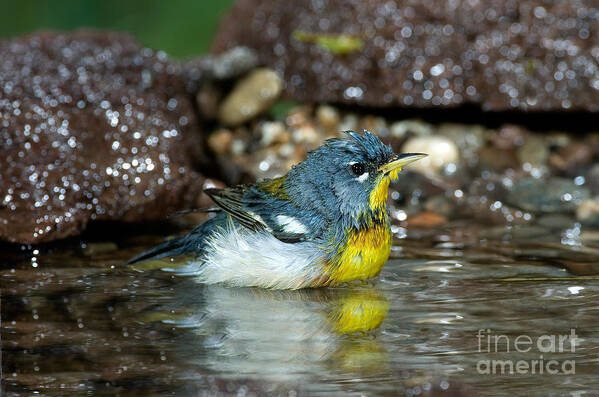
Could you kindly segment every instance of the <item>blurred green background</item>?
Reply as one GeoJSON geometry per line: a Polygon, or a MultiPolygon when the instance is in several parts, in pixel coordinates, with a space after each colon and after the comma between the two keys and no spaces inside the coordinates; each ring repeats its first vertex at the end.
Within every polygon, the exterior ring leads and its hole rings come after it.
{"type": "Polygon", "coordinates": [[[221,16],[231,4],[233,0],[106,0],[102,1],[64,0],[30,0],[18,1],[0,0],[0,37],[5,38],[42,29],[72,30],[84,27],[126,31],[134,35],[142,44],[152,48],[164,50],[170,55],[181,58],[188,57],[207,52],[221,16]]]}

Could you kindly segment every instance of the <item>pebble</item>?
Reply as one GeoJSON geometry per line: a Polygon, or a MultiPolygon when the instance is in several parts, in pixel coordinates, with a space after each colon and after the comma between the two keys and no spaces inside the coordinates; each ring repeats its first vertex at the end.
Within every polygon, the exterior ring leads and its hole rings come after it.
{"type": "Polygon", "coordinates": [[[443,215],[432,212],[421,212],[408,218],[408,225],[418,227],[436,227],[447,223],[447,218],[443,215]]]}
{"type": "Polygon", "coordinates": [[[576,211],[576,218],[582,223],[589,226],[595,226],[599,227],[599,200],[595,199],[589,199],[581,202],[576,211]]]}
{"type": "Polygon", "coordinates": [[[390,127],[390,131],[391,137],[396,138],[402,139],[408,136],[409,133],[419,136],[426,136],[433,135],[434,129],[432,125],[417,119],[409,119],[392,123],[390,127]]]}
{"type": "Polygon", "coordinates": [[[205,119],[209,120],[213,120],[217,118],[219,105],[222,96],[222,92],[212,83],[206,83],[201,87],[196,96],[196,100],[198,108],[201,114],[205,119]]]}
{"type": "Polygon", "coordinates": [[[589,189],[583,186],[578,186],[569,179],[555,177],[547,179],[539,179],[526,177],[516,183],[508,195],[508,200],[511,204],[527,211],[540,212],[557,212],[557,213],[574,211],[582,201],[588,199],[590,195],[589,189]]]}
{"type": "Polygon", "coordinates": [[[448,199],[443,195],[438,195],[431,197],[426,201],[423,208],[429,212],[437,213],[446,217],[450,217],[454,213],[455,205],[448,199]]]}
{"type": "Polygon", "coordinates": [[[559,170],[566,171],[574,171],[583,166],[591,162],[593,154],[591,149],[588,145],[578,142],[572,142],[564,147],[556,154],[550,156],[549,160],[550,164],[559,170]]]}
{"type": "Polygon", "coordinates": [[[230,126],[238,125],[247,122],[270,108],[274,103],[280,94],[282,89],[282,81],[275,71],[265,68],[260,68],[253,71],[247,76],[238,82],[232,91],[224,100],[219,109],[219,121],[223,124],[230,126]]]}
{"type": "Polygon", "coordinates": [[[293,141],[297,143],[302,143],[311,145],[315,145],[320,142],[322,137],[318,133],[314,127],[314,126],[310,124],[306,124],[294,130],[292,134],[293,141]]]}
{"type": "Polygon", "coordinates": [[[501,149],[512,149],[520,146],[524,143],[527,132],[525,129],[519,126],[510,124],[502,126],[496,134],[492,138],[494,146],[501,149]]]}
{"type": "Polygon", "coordinates": [[[264,147],[269,146],[274,143],[288,143],[291,139],[290,135],[287,131],[284,124],[279,121],[266,121],[261,124],[261,139],[260,144],[264,147]]]}
{"type": "Polygon", "coordinates": [[[365,115],[361,120],[360,126],[359,130],[367,130],[376,133],[380,138],[385,137],[389,135],[389,132],[386,120],[382,117],[379,117],[371,115],[365,115]]]}
{"type": "Polygon", "coordinates": [[[599,164],[594,164],[590,169],[587,174],[586,181],[590,189],[592,194],[596,196],[599,196],[599,164]]]}
{"type": "Polygon", "coordinates": [[[517,155],[513,149],[503,149],[491,146],[486,146],[479,150],[479,167],[483,169],[499,172],[507,169],[514,168],[518,165],[517,155]]]}
{"type": "Polygon", "coordinates": [[[436,135],[432,136],[419,136],[408,139],[402,148],[402,153],[427,153],[429,156],[414,163],[409,166],[411,170],[427,174],[438,174],[447,164],[457,163],[460,159],[459,151],[455,143],[447,137],[436,135]]]}
{"type": "Polygon", "coordinates": [[[82,247],[81,251],[84,256],[94,256],[114,252],[118,250],[118,246],[112,242],[95,242],[93,243],[88,243],[83,247],[82,247]]]}
{"type": "Polygon", "coordinates": [[[536,136],[530,135],[518,149],[517,152],[517,156],[520,164],[524,164],[526,163],[530,164],[534,167],[537,167],[545,165],[550,153],[545,141],[541,138],[536,136]]]}
{"type": "Polygon", "coordinates": [[[350,130],[354,131],[357,129],[358,125],[358,117],[354,114],[347,114],[343,116],[341,123],[339,126],[339,130],[341,131],[345,131],[350,130]]]}
{"type": "Polygon", "coordinates": [[[571,228],[574,222],[572,217],[561,214],[547,214],[537,219],[537,223],[541,226],[558,229],[564,229],[571,228]]]}
{"type": "Polygon", "coordinates": [[[240,47],[235,47],[220,55],[213,57],[209,57],[204,60],[204,72],[214,79],[221,80],[229,79],[237,77],[243,74],[257,66],[259,61],[255,51],[247,47],[239,46],[240,47]]]}
{"type": "Polygon", "coordinates": [[[223,155],[229,153],[231,149],[233,139],[233,135],[231,131],[227,129],[220,129],[209,135],[207,142],[209,147],[215,154],[219,155],[223,155]]]}
{"type": "Polygon", "coordinates": [[[318,123],[325,131],[330,132],[337,132],[340,121],[340,116],[338,111],[334,107],[326,105],[322,105],[317,108],[316,113],[316,119],[318,123]]]}

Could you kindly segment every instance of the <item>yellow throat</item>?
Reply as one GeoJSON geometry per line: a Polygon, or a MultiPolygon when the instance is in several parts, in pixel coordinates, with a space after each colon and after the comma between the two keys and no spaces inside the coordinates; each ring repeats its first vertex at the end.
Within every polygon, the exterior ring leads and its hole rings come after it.
{"type": "Polygon", "coordinates": [[[400,170],[396,169],[388,174],[381,175],[375,187],[370,194],[369,204],[374,216],[370,221],[368,227],[359,229],[352,228],[347,231],[346,243],[339,251],[337,255],[324,271],[328,274],[329,286],[353,280],[360,280],[374,277],[379,273],[386,262],[390,254],[392,239],[386,207],[386,201],[388,194],[388,189],[391,179],[395,179],[400,170]]]}

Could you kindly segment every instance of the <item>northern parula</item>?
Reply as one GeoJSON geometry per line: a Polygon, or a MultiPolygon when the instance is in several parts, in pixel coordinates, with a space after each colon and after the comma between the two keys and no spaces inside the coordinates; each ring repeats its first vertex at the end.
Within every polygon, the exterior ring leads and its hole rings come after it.
{"type": "Polygon", "coordinates": [[[390,180],[396,179],[403,166],[425,157],[422,153],[394,154],[390,146],[383,144],[376,135],[366,131],[362,134],[347,130],[347,137],[330,139],[321,146],[308,154],[306,160],[296,165],[284,176],[259,182],[253,185],[243,185],[222,189],[207,189],[206,192],[218,206],[217,216],[199,225],[187,235],[168,241],[131,259],[129,263],[183,255],[193,255],[184,272],[196,276],[204,283],[222,283],[232,286],[254,286],[277,289],[291,289],[335,285],[352,280],[367,279],[377,275],[387,260],[391,249],[392,237],[386,202],[390,180]]]}

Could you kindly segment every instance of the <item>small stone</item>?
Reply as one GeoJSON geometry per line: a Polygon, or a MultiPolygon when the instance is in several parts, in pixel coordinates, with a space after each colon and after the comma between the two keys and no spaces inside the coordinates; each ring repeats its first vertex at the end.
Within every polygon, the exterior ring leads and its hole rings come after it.
{"type": "Polygon", "coordinates": [[[247,146],[246,142],[242,139],[235,139],[232,141],[231,148],[231,153],[234,155],[239,155],[243,154],[246,150],[247,146]]]}
{"type": "Polygon", "coordinates": [[[419,136],[428,136],[433,134],[434,130],[433,126],[420,120],[415,119],[413,120],[404,120],[392,123],[390,127],[390,131],[391,137],[401,139],[406,137],[410,133],[419,136]]]}
{"type": "Polygon", "coordinates": [[[232,126],[241,124],[250,120],[267,110],[276,100],[280,94],[282,89],[282,82],[278,75],[273,70],[265,68],[261,68],[253,71],[247,76],[238,82],[232,91],[225,99],[221,105],[219,111],[219,121],[224,124],[232,126]]]}
{"type": "Polygon", "coordinates": [[[313,126],[309,124],[307,124],[295,130],[292,132],[293,141],[297,143],[302,143],[311,145],[315,145],[321,141],[323,137],[321,137],[313,126]]]}
{"type": "Polygon", "coordinates": [[[549,156],[549,150],[544,139],[530,135],[518,149],[517,154],[520,164],[524,164],[526,163],[530,164],[534,167],[545,165],[549,156]]]}
{"type": "Polygon", "coordinates": [[[599,274],[599,263],[579,262],[567,261],[560,263],[571,273],[575,275],[582,276],[591,276],[599,274]]]}
{"type": "Polygon", "coordinates": [[[527,133],[525,129],[519,126],[515,125],[503,125],[492,138],[494,146],[501,149],[512,149],[520,146],[524,143],[527,133]]]}
{"type": "Polygon", "coordinates": [[[599,164],[594,164],[591,168],[587,173],[586,182],[589,187],[591,191],[592,195],[599,196],[599,164]]]}
{"type": "Polygon", "coordinates": [[[471,217],[487,225],[526,224],[534,221],[534,216],[531,214],[512,207],[501,202],[489,200],[487,196],[470,196],[469,194],[468,199],[458,205],[458,217],[471,217]]]}
{"type": "Polygon", "coordinates": [[[386,120],[382,117],[379,117],[371,115],[367,115],[362,118],[360,124],[359,130],[366,130],[374,132],[380,137],[385,137],[389,135],[389,133],[386,120]]]}
{"type": "Polygon", "coordinates": [[[447,223],[447,218],[443,215],[432,212],[423,212],[409,217],[407,221],[409,226],[420,227],[435,227],[440,226],[447,223]]]}
{"type": "Polygon", "coordinates": [[[469,183],[468,190],[468,196],[475,196],[484,197],[485,201],[491,203],[497,201],[504,202],[509,194],[509,190],[514,181],[506,176],[492,173],[488,176],[475,178],[469,183]]]}
{"type": "Polygon", "coordinates": [[[302,106],[297,106],[292,108],[288,113],[285,121],[288,126],[292,128],[298,128],[303,125],[311,123],[311,119],[312,109],[310,106],[304,105],[302,106]]]}
{"type": "Polygon", "coordinates": [[[208,138],[208,146],[215,154],[220,155],[226,154],[230,152],[233,139],[233,135],[231,131],[227,129],[221,129],[212,133],[208,138]]]}
{"type": "Polygon", "coordinates": [[[588,199],[590,195],[589,189],[582,186],[578,186],[568,179],[558,177],[547,179],[524,178],[517,182],[508,196],[508,200],[511,204],[527,211],[540,212],[570,212],[575,210],[582,201],[588,199]]]}
{"type": "Polygon", "coordinates": [[[409,166],[411,170],[427,174],[433,174],[437,173],[447,165],[453,163],[457,163],[460,159],[459,151],[455,143],[448,138],[437,135],[433,136],[420,136],[411,138],[402,146],[402,153],[425,153],[429,156],[414,163],[409,166]]]}
{"type": "Polygon", "coordinates": [[[455,206],[452,202],[443,195],[437,195],[430,198],[426,201],[424,205],[424,209],[429,212],[436,213],[440,214],[446,217],[450,217],[454,212],[455,206]]]}
{"type": "Polygon", "coordinates": [[[222,54],[214,57],[207,57],[204,61],[203,69],[206,74],[211,77],[218,80],[224,80],[234,78],[239,76],[256,67],[259,61],[256,53],[251,48],[241,46],[233,48],[222,54]]]}
{"type": "Polygon", "coordinates": [[[479,150],[479,164],[480,168],[499,172],[511,168],[515,168],[518,164],[517,156],[514,149],[502,149],[491,146],[486,146],[479,150]]]}
{"type": "Polygon", "coordinates": [[[480,125],[468,125],[453,123],[442,123],[437,129],[438,134],[446,137],[455,142],[459,149],[464,151],[469,150],[477,150],[482,147],[485,141],[485,134],[489,134],[486,128],[480,125]]]}
{"type": "Polygon", "coordinates": [[[582,223],[589,226],[599,226],[599,200],[593,199],[589,199],[581,202],[576,211],[576,218],[582,223]]]}
{"type": "Polygon", "coordinates": [[[569,228],[573,226],[574,221],[571,216],[569,216],[562,214],[547,214],[537,219],[537,224],[548,228],[559,229],[565,229],[569,228]]]}
{"type": "Polygon", "coordinates": [[[111,242],[95,242],[93,243],[88,243],[83,246],[81,251],[84,256],[94,256],[108,253],[117,251],[118,247],[115,243],[111,242]]]}
{"type": "Polygon", "coordinates": [[[218,112],[218,108],[220,100],[222,96],[221,92],[214,84],[210,83],[206,83],[201,87],[196,96],[197,105],[200,112],[203,117],[208,120],[213,120],[217,118],[218,112]]]}
{"type": "Polygon", "coordinates": [[[282,122],[278,121],[271,122],[267,121],[263,123],[262,122],[260,131],[261,133],[261,139],[260,144],[264,147],[269,146],[274,143],[285,143],[289,142],[291,138],[290,135],[285,128],[285,126],[282,122]]]}
{"type": "Polygon", "coordinates": [[[577,142],[572,142],[561,149],[558,153],[551,156],[549,160],[550,164],[560,170],[565,171],[574,171],[582,166],[584,166],[591,162],[593,154],[591,148],[585,144],[577,142]]]}
{"type": "Polygon", "coordinates": [[[319,125],[327,132],[332,131],[337,132],[340,121],[340,116],[338,111],[334,107],[326,105],[322,105],[317,108],[316,113],[316,119],[319,125]]]}
{"type": "Polygon", "coordinates": [[[358,117],[354,114],[346,114],[342,119],[341,123],[339,126],[339,132],[351,130],[354,131],[357,129],[358,123],[358,117]]]}

